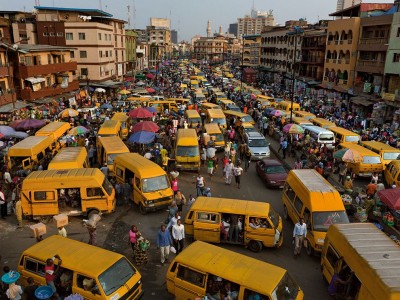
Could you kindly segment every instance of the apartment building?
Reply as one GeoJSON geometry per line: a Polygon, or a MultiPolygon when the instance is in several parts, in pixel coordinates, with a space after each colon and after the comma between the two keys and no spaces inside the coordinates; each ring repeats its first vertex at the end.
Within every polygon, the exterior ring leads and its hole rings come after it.
{"type": "Polygon", "coordinates": [[[254,35],[261,34],[261,32],[265,26],[275,26],[276,24],[273,14],[272,10],[265,12],[256,11],[254,8],[251,15],[246,15],[242,18],[238,18],[237,27],[237,37],[241,37],[245,35],[254,35]]]}
{"type": "Polygon", "coordinates": [[[77,50],[71,50],[70,57],[77,61],[79,78],[84,81],[90,80],[96,82],[106,81],[112,79],[122,79],[122,76],[126,74],[127,60],[125,47],[126,39],[124,26],[126,22],[125,21],[113,18],[111,14],[97,9],[87,9],[73,8],[36,6],[36,15],[38,38],[39,42],[53,45],[59,41],[65,39],[65,46],[74,48],[77,50]]]}
{"type": "Polygon", "coordinates": [[[203,59],[212,62],[223,61],[227,54],[227,50],[228,42],[225,38],[221,37],[216,37],[212,38],[206,37],[201,37],[194,41],[194,58],[199,59],[197,60],[203,59]]]}
{"type": "Polygon", "coordinates": [[[10,46],[4,43],[0,43],[0,106],[15,102],[16,100],[16,96],[15,89],[13,89],[13,67],[9,62],[7,57],[10,50],[10,46]]]}
{"type": "Polygon", "coordinates": [[[258,67],[260,63],[260,57],[261,39],[261,35],[253,35],[251,36],[243,36],[243,66],[248,67],[258,67]]]}
{"type": "Polygon", "coordinates": [[[287,46],[288,44],[288,34],[287,36],[288,28],[285,26],[277,26],[275,27],[266,27],[261,34],[261,42],[260,65],[266,70],[268,70],[274,73],[277,72],[282,73],[286,72],[288,65],[288,58],[287,60],[288,50],[287,46]]]}

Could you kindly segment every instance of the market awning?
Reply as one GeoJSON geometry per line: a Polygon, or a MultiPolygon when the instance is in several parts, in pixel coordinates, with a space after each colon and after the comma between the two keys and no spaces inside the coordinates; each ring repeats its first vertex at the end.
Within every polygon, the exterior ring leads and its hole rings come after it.
{"type": "Polygon", "coordinates": [[[31,82],[32,84],[36,84],[42,82],[46,81],[45,80],[44,78],[38,77],[29,77],[24,80],[31,82]]]}
{"type": "Polygon", "coordinates": [[[354,97],[350,99],[350,101],[356,104],[365,106],[369,106],[374,104],[374,103],[363,97],[354,97]]]}

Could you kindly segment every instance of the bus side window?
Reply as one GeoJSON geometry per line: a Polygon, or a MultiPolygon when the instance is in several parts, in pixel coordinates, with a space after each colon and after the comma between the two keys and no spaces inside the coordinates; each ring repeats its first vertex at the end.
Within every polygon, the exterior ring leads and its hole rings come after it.
{"type": "Polygon", "coordinates": [[[336,265],[339,259],[339,256],[335,250],[330,246],[329,246],[327,250],[326,257],[333,269],[336,265]]]}
{"type": "Polygon", "coordinates": [[[300,215],[302,211],[303,205],[303,204],[300,198],[298,197],[296,197],[294,201],[294,206],[297,211],[299,214],[300,215]]]}
{"type": "Polygon", "coordinates": [[[200,287],[204,287],[205,285],[205,275],[201,273],[188,268],[181,265],[180,266],[179,264],[177,277],[185,281],[200,287]]]}
{"type": "Polygon", "coordinates": [[[290,202],[294,202],[293,201],[296,195],[295,194],[295,193],[292,188],[288,185],[287,184],[285,191],[286,194],[290,201],[290,202]]]}

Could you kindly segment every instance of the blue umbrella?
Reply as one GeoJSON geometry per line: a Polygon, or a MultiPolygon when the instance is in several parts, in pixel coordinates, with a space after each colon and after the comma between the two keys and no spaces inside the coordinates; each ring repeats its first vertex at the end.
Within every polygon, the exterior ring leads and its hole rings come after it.
{"type": "Polygon", "coordinates": [[[102,109],[112,109],[113,107],[111,104],[107,103],[104,104],[99,107],[102,109]]]}
{"type": "Polygon", "coordinates": [[[155,133],[151,132],[144,131],[140,131],[135,133],[129,137],[128,141],[132,143],[148,144],[154,141],[155,137],[155,133]]]}
{"type": "Polygon", "coordinates": [[[146,107],[147,110],[152,113],[157,113],[157,109],[155,107],[151,106],[150,107],[146,107]]]}
{"type": "Polygon", "coordinates": [[[4,134],[5,136],[9,136],[11,134],[15,133],[15,132],[14,128],[13,128],[9,126],[7,126],[1,125],[0,128],[0,133],[4,134]]]}
{"type": "Polygon", "coordinates": [[[16,138],[23,139],[29,136],[26,132],[19,132],[16,131],[9,134],[6,134],[7,137],[11,137],[16,138]]]}

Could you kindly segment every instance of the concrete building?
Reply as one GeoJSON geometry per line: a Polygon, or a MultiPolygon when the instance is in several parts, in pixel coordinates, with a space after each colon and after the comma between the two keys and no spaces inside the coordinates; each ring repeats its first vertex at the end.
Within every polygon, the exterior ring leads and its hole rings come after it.
{"type": "Polygon", "coordinates": [[[148,31],[150,49],[149,56],[149,66],[155,66],[157,60],[165,58],[171,58],[172,48],[171,33],[170,29],[151,26],[147,26],[147,33],[148,31]]]}
{"type": "Polygon", "coordinates": [[[127,68],[127,72],[131,72],[136,69],[137,65],[136,49],[137,47],[137,33],[135,30],[131,29],[127,29],[126,32],[126,52],[127,68]]]}
{"type": "Polygon", "coordinates": [[[336,11],[340,11],[355,5],[361,4],[362,0],[338,0],[337,2],[337,6],[336,11]]]}
{"type": "Polygon", "coordinates": [[[260,64],[260,57],[261,39],[261,35],[253,35],[251,36],[243,36],[243,43],[242,41],[243,47],[243,63],[242,65],[246,67],[258,67],[260,64]]]}
{"type": "Polygon", "coordinates": [[[135,29],[135,31],[137,34],[137,43],[139,44],[143,43],[147,43],[149,40],[148,33],[146,29],[135,29]]]}
{"type": "Polygon", "coordinates": [[[156,18],[152,17],[151,19],[150,17],[150,26],[152,26],[158,28],[170,29],[170,19],[166,18],[156,18]]]}
{"type": "Polygon", "coordinates": [[[171,30],[171,42],[174,44],[178,44],[178,34],[177,30],[171,30]]]}
{"type": "Polygon", "coordinates": [[[13,83],[14,78],[13,77],[13,66],[9,63],[8,56],[9,58],[8,51],[14,51],[10,44],[0,43],[0,106],[8,104],[13,103],[17,100],[15,90],[13,83]]]}
{"type": "Polygon", "coordinates": [[[37,44],[36,24],[36,20],[35,15],[29,12],[15,11],[0,11],[0,39],[2,38],[4,42],[8,43],[31,44],[37,44]]]}
{"type": "Polygon", "coordinates": [[[233,24],[229,24],[228,33],[231,34],[235,35],[237,38],[238,30],[238,23],[231,23],[233,24]]]}
{"type": "Polygon", "coordinates": [[[206,60],[210,62],[222,62],[225,58],[227,54],[227,47],[228,43],[226,39],[222,37],[218,37],[210,38],[206,37],[202,37],[194,42],[194,58],[201,60],[201,59],[206,60]]]}
{"type": "Polygon", "coordinates": [[[37,31],[40,36],[40,41],[43,43],[57,44],[61,37],[57,35],[60,31],[56,29],[54,38],[50,36],[51,28],[64,28],[64,33],[65,45],[77,49],[71,51],[71,58],[76,60],[78,65],[78,74],[81,80],[88,81],[102,82],[112,79],[122,79],[122,76],[126,74],[126,67],[127,63],[125,43],[126,39],[124,26],[126,22],[122,20],[112,18],[112,15],[103,11],[96,9],[89,9],[35,6],[37,13],[36,17],[37,23],[37,31]]]}
{"type": "Polygon", "coordinates": [[[268,26],[275,26],[275,19],[272,13],[272,10],[266,13],[262,12],[257,12],[255,15],[253,10],[253,16],[247,15],[242,18],[238,18],[238,22],[237,37],[241,37],[245,35],[252,35],[261,34],[263,27],[268,26]]]}

